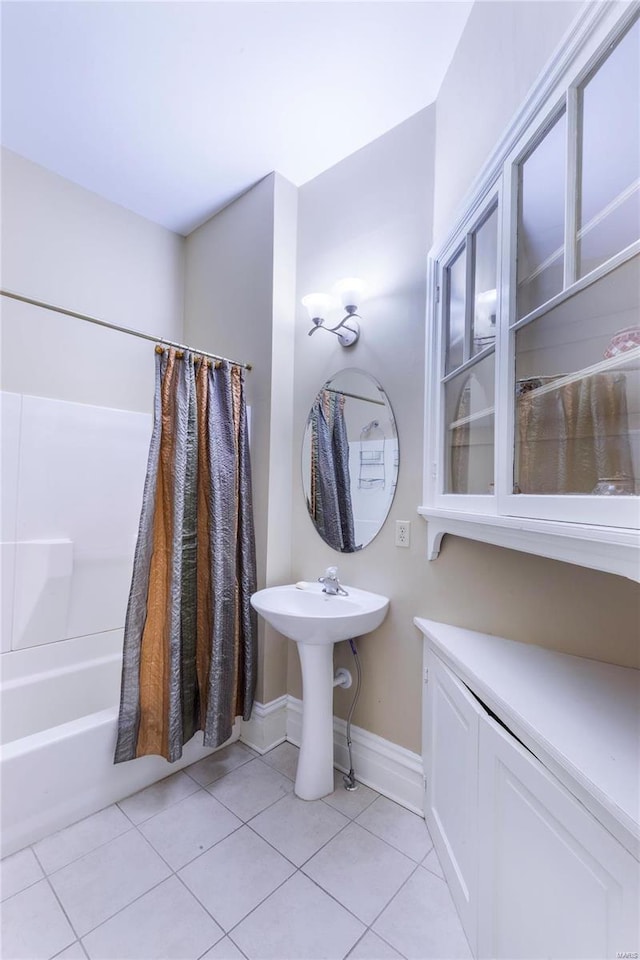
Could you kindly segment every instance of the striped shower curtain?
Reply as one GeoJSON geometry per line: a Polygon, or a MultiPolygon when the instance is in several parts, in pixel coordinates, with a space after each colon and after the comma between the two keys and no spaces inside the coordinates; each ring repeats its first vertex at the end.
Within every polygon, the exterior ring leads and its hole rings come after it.
{"type": "Polygon", "coordinates": [[[233,365],[157,347],[154,420],[125,628],[121,695],[115,763],[154,753],[174,762],[181,756],[183,745],[199,730],[204,730],[204,744],[214,748],[230,737],[236,716],[250,719],[256,680],[257,654],[256,615],[250,605],[250,595],[256,589],[255,554],[247,422],[241,369],[233,365]]]}
{"type": "Polygon", "coordinates": [[[337,393],[322,390],[318,395],[310,413],[311,432],[311,486],[309,509],[317,530],[324,540],[334,549],[341,552],[354,552],[356,548],[349,465],[349,447],[344,416],[345,396],[337,393]]]}

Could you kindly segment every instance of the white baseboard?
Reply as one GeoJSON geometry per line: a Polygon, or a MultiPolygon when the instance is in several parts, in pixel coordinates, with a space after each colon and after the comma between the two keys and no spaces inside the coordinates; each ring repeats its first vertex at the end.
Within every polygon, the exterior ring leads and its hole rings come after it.
{"type": "Polygon", "coordinates": [[[240,740],[262,755],[286,740],[287,716],[287,705],[288,697],[285,695],[266,704],[254,702],[251,719],[242,722],[241,727],[240,740]]]}
{"type": "MultiPolygon", "coordinates": [[[[422,758],[417,754],[359,727],[352,725],[351,731],[353,766],[358,780],[420,816],[424,816],[424,779],[422,758]]],[[[255,704],[251,721],[244,723],[240,739],[258,752],[262,754],[286,739],[299,746],[301,741],[302,721],[302,701],[290,696],[284,696],[267,704],[255,704]]],[[[334,749],[335,767],[347,772],[349,768],[345,721],[334,716],[334,749]]]]}

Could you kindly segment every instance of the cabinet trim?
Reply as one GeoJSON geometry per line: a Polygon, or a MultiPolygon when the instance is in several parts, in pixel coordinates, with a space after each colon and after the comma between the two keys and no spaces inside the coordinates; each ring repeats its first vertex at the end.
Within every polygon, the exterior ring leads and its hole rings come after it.
{"type": "Polygon", "coordinates": [[[448,510],[420,505],[418,512],[427,523],[427,554],[429,561],[438,558],[444,534],[450,534],[615,574],[640,582],[640,534],[633,528],[610,527],[472,512],[448,510]]]}

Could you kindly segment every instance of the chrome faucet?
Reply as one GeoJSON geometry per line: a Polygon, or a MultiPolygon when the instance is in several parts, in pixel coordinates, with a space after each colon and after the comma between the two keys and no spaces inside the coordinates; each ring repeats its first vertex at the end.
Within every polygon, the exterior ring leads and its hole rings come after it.
{"type": "Polygon", "coordinates": [[[340,585],[338,578],[338,572],[337,567],[328,567],[324,577],[319,577],[317,581],[323,584],[323,591],[329,595],[335,595],[348,596],[348,592],[340,585]]]}

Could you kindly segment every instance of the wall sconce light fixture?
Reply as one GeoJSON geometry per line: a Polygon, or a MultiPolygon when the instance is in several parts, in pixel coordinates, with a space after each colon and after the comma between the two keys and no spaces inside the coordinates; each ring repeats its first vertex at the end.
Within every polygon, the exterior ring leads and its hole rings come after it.
{"type": "Polygon", "coordinates": [[[335,307],[335,299],[328,295],[320,293],[313,293],[303,297],[301,302],[305,306],[314,325],[308,332],[309,337],[319,329],[323,329],[336,335],[343,348],[353,345],[358,341],[360,334],[359,316],[357,312],[358,306],[364,296],[365,288],[363,281],[357,278],[347,278],[336,284],[335,290],[346,313],[343,319],[334,327],[325,326],[325,314],[335,307]]]}

